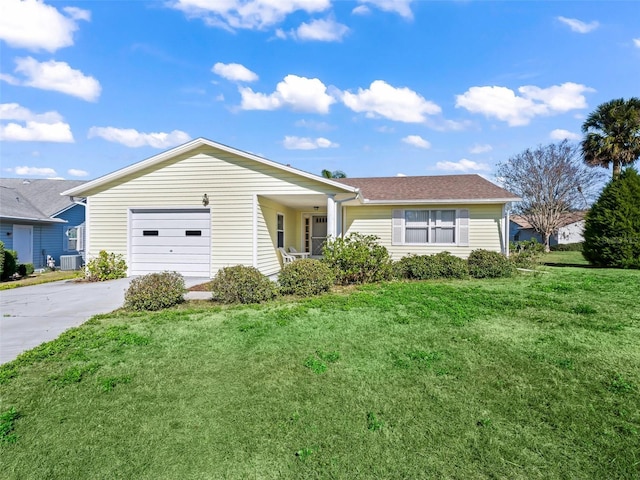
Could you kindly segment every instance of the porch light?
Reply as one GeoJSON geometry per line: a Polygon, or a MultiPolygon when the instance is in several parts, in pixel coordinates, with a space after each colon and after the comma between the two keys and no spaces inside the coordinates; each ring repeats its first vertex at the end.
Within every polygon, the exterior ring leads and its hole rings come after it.
{"type": "Polygon", "coordinates": [[[315,206],[313,207],[314,211],[318,211],[319,210],[319,206],[315,206]]]}
{"type": "Polygon", "coordinates": [[[205,207],[209,205],[209,199],[207,194],[205,193],[202,198],[202,205],[205,207]]]}

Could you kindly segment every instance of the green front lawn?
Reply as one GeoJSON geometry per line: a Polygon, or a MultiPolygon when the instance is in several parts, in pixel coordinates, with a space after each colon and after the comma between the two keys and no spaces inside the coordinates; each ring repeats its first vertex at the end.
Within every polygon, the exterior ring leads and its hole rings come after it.
{"type": "Polygon", "coordinates": [[[19,287],[42,284],[47,283],[64,280],[77,279],[84,276],[84,271],[48,271],[48,270],[41,273],[34,273],[18,280],[9,280],[0,282],[0,291],[19,287]]]}
{"type": "Polygon", "coordinates": [[[640,477],[640,309],[638,305],[640,271],[545,267],[547,273],[504,280],[398,283],[374,285],[313,299],[262,306],[219,308],[204,302],[154,314],[116,313],[100,316],[0,369],[0,412],[4,416],[0,454],[3,478],[239,478],[383,478],[628,479],[640,477]]]}

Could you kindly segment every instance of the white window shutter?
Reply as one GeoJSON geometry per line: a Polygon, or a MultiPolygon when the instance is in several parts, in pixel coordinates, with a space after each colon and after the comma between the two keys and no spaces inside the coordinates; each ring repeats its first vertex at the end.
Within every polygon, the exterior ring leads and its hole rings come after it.
{"type": "Polygon", "coordinates": [[[469,246],[469,209],[461,209],[457,211],[458,217],[458,246],[469,246]]]}
{"type": "Polygon", "coordinates": [[[394,209],[392,213],[392,245],[403,245],[404,223],[404,210],[398,209],[394,209]]]}
{"type": "Polygon", "coordinates": [[[81,226],[77,227],[77,231],[76,250],[79,251],[83,251],[84,249],[84,226],[81,226]]]}

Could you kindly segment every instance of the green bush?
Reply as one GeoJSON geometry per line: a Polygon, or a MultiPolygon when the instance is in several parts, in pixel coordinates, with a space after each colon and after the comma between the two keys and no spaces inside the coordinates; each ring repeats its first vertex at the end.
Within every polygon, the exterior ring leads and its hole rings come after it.
{"type": "Polygon", "coordinates": [[[516,267],[529,269],[534,268],[540,263],[541,259],[545,252],[545,246],[534,238],[530,240],[525,240],[513,243],[510,244],[510,259],[516,267]]]}
{"type": "Polygon", "coordinates": [[[629,268],[640,268],[640,176],[634,168],[626,168],[618,179],[611,180],[605,187],[600,196],[586,215],[584,233],[583,256],[593,265],[606,267],[629,268]]]}
{"type": "Polygon", "coordinates": [[[329,291],[335,280],[333,273],[327,265],[319,260],[311,259],[302,259],[286,264],[278,276],[281,294],[291,294],[303,296],[310,296],[329,291]]]}
{"type": "Polygon", "coordinates": [[[475,278],[488,278],[511,277],[515,272],[515,266],[510,260],[500,253],[494,251],[490,251],[482,249],[478,249],[471,252],[468,258],[468,266],[470,275],[475,278]]]}
{"type": "Polygon", "coordinates": [[[32,263],[27,263],[29,264],[19,264],[17,267],[17,273],[22,277],[24,277],[30,275],[34,273],[34,267],[32,263]]]}
{"type": "Polygon", "coordinates": [[[344,285],[376,282],[390,278],[392,274],[392,263],[387,249],[377,243],[378,237],[371,235],[363,235],[356,232],[343,238],[329,239],[323,249],[323,260],[329,267],[335,275],[336,283],[344,285]]]}
{"type": "Polygon", "coordinates": [[[220,269],[210,284],[211,291],[214,299],[223,303],[240,303],[244,304],[255,303],[260,303],[274,298],[277,294],[277,286],[255,268],[241,265],[239,265],[220,269]]]}
{"type": "Polygon", "coordinates": [[[421,280],[434,279],[455,278],[460,279],[469,277],[468,265],[466,261],[445,251],[432,255],[411,255],[404,257],[394,264],[394,270],[397,277],[402,278],[421,280]]]}
{"type": "Polygon", "coordinates": [[[17,271],[17,266],[18,256],[16,251],[12,250],[4,250],[3,268],[2,275],[2,280],[6,280],[13,276],[17,271]]]}
{"type": "Polygon", "coordinates": [[[125,294],[125,308],[132,310],[143,311],[153,311],[174,306],[184,301],[185,285],[184,279],[182,275],[176,272],[166,272],[154,273],[135,278],[131,281],[130,285],[125,294]]]}
{"type": "Polygon", "coordinates": [[[90,281],[104,281],[113,279],[124,278],[126,275],[127,265],[122,255],[108,252],[101,250],[97,258],[92,259],[87,263],[86,270],[86,278],[90,281]]]}
{"type": "Polygon", "coordinates": [[[582,252],[583,250],[583,242],[575,242],[577,243],[558,244],[550,247],[551,251],[577,251],[582,252]]]}

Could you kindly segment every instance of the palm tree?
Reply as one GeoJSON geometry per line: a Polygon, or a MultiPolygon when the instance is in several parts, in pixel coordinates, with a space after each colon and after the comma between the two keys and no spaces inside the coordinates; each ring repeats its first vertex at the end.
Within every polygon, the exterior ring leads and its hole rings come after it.
{"type": "Polygon", "coordinates": [[[347,177],[346,173],[340,170],[331,171],[326,169],[323,169],[321,173],[321,174],[324,178],[333,179],[347,178],[347,177]]]}
{"type": "Polygon", "coordinates": [[[613,179],[617,179],[620,175],[622,166],[634,163],[640,156],[640,98],[633,97],[626,101],[622,98],[609,101],[598,106],[586,119],[582,127],[582,131],[585,135],[581,144],[583,159],[589,166],[600,166],[606,168],[613,164],[613,179]]]}

